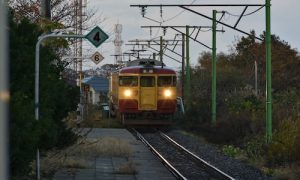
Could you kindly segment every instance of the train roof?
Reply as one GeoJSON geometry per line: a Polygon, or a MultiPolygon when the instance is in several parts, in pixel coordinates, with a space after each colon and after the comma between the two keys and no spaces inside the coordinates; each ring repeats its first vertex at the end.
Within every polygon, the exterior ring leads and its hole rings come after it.
{"type": "Polygon", "coordinates": [[[142,59],[138,59],[131,61],[126,62],[126,67],[134,66],[145,65],[159,66],[164,65],[162,66],[166,66],[163,62],[153,59],[148,59],[144,58],[142,59]]]}
{"type": "Polygon", "coordinates": [[[171,68],[164,66],[146,66],[138,65],[140,66],[135,66],[125,67],[121,69],[120,69],[119,73],[122,74],[139,74],[143,73],[164,74],[176,74],[176,71],[171,68]],[[152,72],[148,70],[153,70],[152,72]],[[144,71],[145,70],[147,71],[144,71]]]}

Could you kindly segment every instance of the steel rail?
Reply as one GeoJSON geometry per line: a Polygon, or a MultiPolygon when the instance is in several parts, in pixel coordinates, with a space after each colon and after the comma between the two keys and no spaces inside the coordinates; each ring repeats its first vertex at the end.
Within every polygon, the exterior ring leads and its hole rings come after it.
{"type": "Polygon", "coordinates": [[[201,165],[202,165],[212,173],[222,179],[227,179],[234,180],[234,178],[217,168],[207,162],[193,153],[188,150],[171,138],[162,132],[160,130],[160,134],[163,138],[172,143],[175,147],[179,149],[190,156],[194,159],[199,163],[200,161],[201,165]]]}
{"type": "Polygon", "coordinates": [[[187,180],[187,178],[181,174],[178,170],[167,161],[155,148],[137,131],[138,130],[132,129],[136,134],[139,139],[149,148],[151,152],[157,156],[162,162],[170,171],[173,175],[177,177],[178,179],[187,180]]]}

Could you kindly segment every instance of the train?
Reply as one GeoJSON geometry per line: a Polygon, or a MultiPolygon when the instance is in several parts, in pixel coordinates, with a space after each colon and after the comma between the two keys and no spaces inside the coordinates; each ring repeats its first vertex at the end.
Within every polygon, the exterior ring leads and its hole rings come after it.
{"type": "Polygon", "coordinates": [[[171,68],[166,66],[163,62],[151,59],[140,59],[128,62],[126,66],[110,74],[109,100],[110,108],[110,112],[120,118],[122,124],[127,125],[171,125],[174,114],[176,112],[177,102],[177,91],[176,87],[177,81],[176,71],[171,68]]]}

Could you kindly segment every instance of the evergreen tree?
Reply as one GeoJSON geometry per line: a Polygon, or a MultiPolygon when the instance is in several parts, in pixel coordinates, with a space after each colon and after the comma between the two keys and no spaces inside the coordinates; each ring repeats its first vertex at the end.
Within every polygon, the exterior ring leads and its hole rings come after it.
{"type": "Polygon", "coordinates": [[[52,43],[41,48],[40,61],[40,120],[37,122],[34,118],[34,96],[35,52],[35,47],[38,37],[42,32],[36,23],[34,24],[25,19],[19,22],[14,22],[12,16],[10,19],[10,69],[11,74],[10,87],[12,93],[10,108],[11,113],[10,132],[11,141],[10,146],[11,151],[10,155],[11,169],[13,176],[23,175],[27,173],[30,169],[29,163],[34,160],[37,147],[43,151],[50,148],[61,147],[74,141],[74,134],[69,130],[67,130],[62,120],[66,117],[68,112],[76,109],[76,106],[79,101],[79,88],[68,86],[64,81],[60,79],[60,74],[64,68],[62,64],[58,65],[53,61],[60,61],[57,52],[58,47],[50,47],[54,45],[52,43]]]}

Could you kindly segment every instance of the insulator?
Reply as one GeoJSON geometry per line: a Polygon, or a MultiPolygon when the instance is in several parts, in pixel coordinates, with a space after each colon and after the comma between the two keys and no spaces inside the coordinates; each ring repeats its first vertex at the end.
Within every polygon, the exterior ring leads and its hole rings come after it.
{"type": "Polygon", "coordinates": [[[146,13],[146,8],[147,7],[143,6],[141,8],[141,13],[142,17],[144,17],[146,13]]]}
{"type": "Polygon", "coordinates": [[[166,29],[168,28],[164,27],[163,30],[164,37],[166,34],[166,29]]]}
{"type": "Polygon", "coordinates": [[[160,16],[162,19],[163,10],[161,5],[160,8],[160,16]]]}

